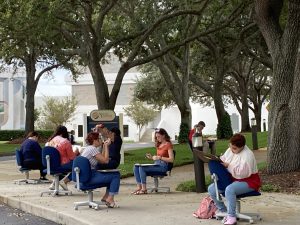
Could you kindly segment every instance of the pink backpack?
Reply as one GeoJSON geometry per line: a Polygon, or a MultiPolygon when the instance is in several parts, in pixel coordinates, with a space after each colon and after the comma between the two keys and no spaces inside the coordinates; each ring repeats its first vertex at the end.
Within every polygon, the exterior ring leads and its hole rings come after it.
{"type": "Polygon", "coordinates": [[[209,219],[213,218],[214,215],[217,210],[216,206],[215,206],[213,201],[209,196],[204,198],[203,198],[200,204],[198,209],[193,214],[194,217],[201,219],[209,219]]]}

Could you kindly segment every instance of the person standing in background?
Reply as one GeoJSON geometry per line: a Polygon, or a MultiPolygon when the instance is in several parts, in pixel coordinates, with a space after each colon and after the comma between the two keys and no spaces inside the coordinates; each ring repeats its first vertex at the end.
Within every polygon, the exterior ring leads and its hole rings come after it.
{"type": "Polygon", "coordinates": [[[198,124],[195,125],[193,129],[190,130],[188,137],[188,139],[191,151],[193,149],[192,142],[192,138],[195,132],[196,128],[198,128],[198,130],[201,134],[202,136],[202,131],[205,127],[206,126],[204,122],[203,121],[199,121],[198,124]]]}

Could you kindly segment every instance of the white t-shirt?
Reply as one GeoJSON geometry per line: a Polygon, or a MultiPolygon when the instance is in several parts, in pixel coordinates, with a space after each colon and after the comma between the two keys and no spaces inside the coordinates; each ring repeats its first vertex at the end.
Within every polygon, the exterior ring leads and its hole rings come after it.
{"type": "Polygon", "coordinates": [[[258,171],[255,157],[252,151],[245,145],[242,151],[237,154],[233,153],[229,147],[226,151],[220,158],[223,162],[228,163],[229,163],[228,170],[234,178],[239,179],[241,179],[249,177],[253,174],[257,173],[258,171]]]}

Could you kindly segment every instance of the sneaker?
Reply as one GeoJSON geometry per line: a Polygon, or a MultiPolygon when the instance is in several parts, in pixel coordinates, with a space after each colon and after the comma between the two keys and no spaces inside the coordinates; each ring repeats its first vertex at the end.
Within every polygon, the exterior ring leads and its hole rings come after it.
{"type": "Polygon", "coordinates": [[[237,223],[236,217],[228,216],[226,216],[222,221],[223,224],[226,225],[236,225],[237,223]]]}
{"type": "Polygon", "coordinates": [[[60,185],[63,189],[63,190],[68,191],[68,189],[67,184],[63,181],[62,181],[59,183],[60,185]]]}
{"type": "Polygon", "coordinates": [[[49,187],[49,190],[54,190],[55,188],[55,182],[53,181],[49,187]]]}
{"type": "Polygon", "coordinates": [[[215,213],[215,217],[221,217],[225,218],[227,215],[227,211],[223,211],[217,210],[215,213]]]}

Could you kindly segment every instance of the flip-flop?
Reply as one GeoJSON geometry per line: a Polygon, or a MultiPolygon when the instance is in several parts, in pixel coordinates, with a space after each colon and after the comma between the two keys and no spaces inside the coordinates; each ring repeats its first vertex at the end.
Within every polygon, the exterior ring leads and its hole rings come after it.
{"type": "Polygon", "coordinates": [[[140,190],[136,193],[134,194],[137,195],[141,195],[148,194],[147,191],[148,190],[140,190]]]}
{"type": "Polygon", "coordinates": [[[140,192],[141,189],[138,189],[130,193],[135,195],[139,192],[140,192]]]}
{"type": "Polygon", "coordinates": [[[111,203],[107,202],[106,201],[106,206],[109,208],[119,208],[119,206],[114,202],[111,203]]]}

